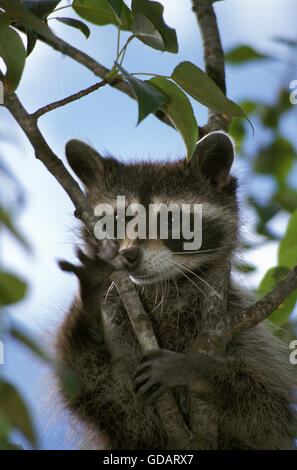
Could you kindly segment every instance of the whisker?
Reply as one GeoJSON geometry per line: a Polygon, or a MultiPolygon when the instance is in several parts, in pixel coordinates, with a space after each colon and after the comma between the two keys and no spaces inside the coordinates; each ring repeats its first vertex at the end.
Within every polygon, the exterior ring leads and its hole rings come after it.
{"type": "Polygon", "coordinates": [[[178,327],[179,326],[180,312],[180,298],[179,294],[178,285],[174,276],[174,274],[169,271],[170,276],[171,276],[173,281],[175,285],[177,296],[177,303],[178,301],[177,308],[177,322],[176,326],[178,327]]]}
{"type": "Polygon", "coordinates": [[[103,306],[105,307],[108,296],[110,292],[111,292],[115,285],[115,284],[114,280],[110,285],[106,293],[104,298],[104,302],[103,306]]]}
{"type": "MultiPolygon", "coordinates": [[[[161,294],[162,296],[160,302],[149,312],[152,313],[158,309],[160,305],[162,306],[161,315],[163,312],[163,307],[164,301],[166,297],[168,294],[168,288],[164,291],[164,280],[168,281],[163,277],[164,273],[161,272],[160,274],[161,278],[161,289],[162,287],[161,294]]],[[[158,282],[156,291],[158,294],[159,284],[159,283],[158,282]]],[[[157,300],[157,296],[156,295],[155,300],[157,300]]],[[[169,286],[167,284],[166,287],[168,287],[169,286]]]]}
{"type": "Polygon", "coordinates": [[[210,252],[216,251],[223,250],[227,247],[225,245],[224,249],[223,247],[217,248],[206,250],[196,250],[190,251],[192,250],[177,251],[173,251],[172,254],[196,254],[210,252]]]}
{"type": "Polygon", "coordinates": [[[178,271],[194,285],[207,299],[207,296],[201,288],[188,276],[183,272],[185,271],[183,271],[176,266],[174,266],[177,271],[178,271]]]}
{"type": "Polygon", "coordinates": [[[205,280],[196,273],[191,270],[187,267],[175,261],[176,264],[187,271],[188,272],[195,276],[197,279],[201,281],[208,286],[211,291],[212,292],[219,298],[221,298],[221,295],[205,280]]]}
{"type": "Polygon", "coordinates": [[[166,299],[168,292],[168,282],[166,278],[163,278],[162,281],[162,291],[163,297],[162,295],[161,312],[162,317],[163,315],[164,303],[166,299]],[[163,286],[164,288],[164,294],[163,291],[163,286]],[[164,282],[165,280],[165,284],[164,282]]]}

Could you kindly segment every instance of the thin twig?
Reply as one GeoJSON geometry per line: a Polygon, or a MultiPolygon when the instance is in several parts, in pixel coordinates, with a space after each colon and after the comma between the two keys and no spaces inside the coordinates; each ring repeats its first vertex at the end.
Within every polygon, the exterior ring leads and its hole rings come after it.
{"type": "Polygon", "coordinates": [[[30,115],[34,118],[37,119],[43,115],[59,107],[61,107],[69,103],[79,99],[89,94],[103,86],[107,84],[107,80],[103,80],[87,88],[69,96],[63,99],[49,104],[39,109],[30,115]]]}
{"type": "MultiPolygon", "coordinates": [[[[95,74],[97,76],[104,80],[110,75],[110,70],[85,53],[74,47],[65,41],[59,38],[59,41],[53,41],[48,38],[38,35],[38,39],[54,49],[79,63],[95,74]]],[[[116,79],[108,83],[111,86],[122,92],[134,100],[136,100],[136,98],[128,83],[124,80],[120,79],[116,79]]],[[[160,121],[175,129],[175,128],[171,121],[162,110],[157,110],[154,114],[160,121]]],[[[24,33],[25,31],[23,25],[19,23],[14,23],[14,26],[24,33]]]]}
{"type": "MultiPolygon", "coordinates": [[[[73,59],[90,70],[97,76],[105,80],[110,74],[110,70],[83,52],[70,45],[66,41],[60,40],[59,43],[56,43],[47,38],[39,37],[40,40],[49,45],[56,50],[69,57],[73,59]]],[[[136,98],[128,83],[124,80],[120,79],[116,79],[108,84],[126,94],[131,98],[135,100],[136,98]]],[[[159,110],[155,114],[157,118],[163,122],[171,127],[174,127],[171,121],[163,111],[159,110]]]]}
{"type": "MultiPolygon", "coordinates": [[[[110,74],[111,70],[107,68],[94,59],[89,56],[85,53],[74,47],[60,38],[58,43],[44,37],[38,36],[38,39],[58,51],[79,63],[91,71],[97,76],[105,80],[110,74]]],[[[107,83],[114,88],[122,92],[134,100],[136,100],[136,97],[127,82],[122,79],[116,79],[107,83]]],[[[160,108],[153,113],[161,122],[176,130],[175,126],[165,113],[160,108]]],[[[201,137],[207,133],[208,133],[206,127],[202,127],[198,126],[199,134],[201,137]]],[[[18,25],[18,28],[22,30],[22,25],[18,25]]]]}

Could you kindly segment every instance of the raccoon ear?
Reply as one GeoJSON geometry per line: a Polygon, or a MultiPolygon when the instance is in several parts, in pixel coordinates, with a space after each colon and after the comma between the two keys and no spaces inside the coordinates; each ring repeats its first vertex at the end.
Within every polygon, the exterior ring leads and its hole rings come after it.
{"type": "Polygon", "coordinates": [[[229,174],[234,158],[234,145],[232,140],[228,135],[223,132],[217,131],[209,134],[202,138],[198,143],[193,157],[190,164],[195,171],[201,173],[205,176],[210,179],[212,183],[219,187],[221,187],[228,184],[230,178],[229,174]]]}
{"type": "Polygon", "coordinates": [[[104,164],[103,159],[100,154],[91,147],[85,143],[79,140],[73,139],[68,141],[65,148],[66,156],[69,164],[72,169],[84,184],[87,188],[88,187],[98,181],[98,177],[100,173],[103,174],[104,170],[104,164]]]}

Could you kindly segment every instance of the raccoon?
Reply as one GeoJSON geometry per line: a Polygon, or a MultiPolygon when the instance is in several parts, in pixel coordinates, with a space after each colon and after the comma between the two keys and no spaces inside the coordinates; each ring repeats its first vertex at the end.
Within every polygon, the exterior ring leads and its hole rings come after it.
{"type": "MultiPolygon", "coordinates": [[[[219,276],[226,276],[226,265],[231,263],[239,247],[239,218],[236,177],[229,175],[234,157],[234,145],[228,135],[222,132],[213,132],[201,139],[191,161],[182,160],[172,163],[122,163],[111,157],[102,158],[93,148],[77,140],[70,140],[66,146],[66,155],[70,166],[83,183],[89,200],[94,208],[100,203],[107,203],[116,208],[117,195],[125,196],[126,204],[139,203],[148,211],[150,204],[202,204],[202,244],[198,250],[185,251],[183,237],[175,238],[171,229],[174,220],[168,219],[168,238],[123,238],[108,245],[103,242],[100,250],[95,236],[83,229],[82,246],[77,252],[80,263],[76,266],[66,261],[60,261],[61,268],[76,275],[79,281],[79,292],[57,334],[56,345],[57,358],[61,366],[71,370],[79,382],[77,393],[70,397],[60,389],[65,404],[78,419],[91,429],[98,448],[138,450],[169,449],[168,437],[156,409],[156,401],[168,390],[172,390],[188,427],[189,425],[189,394],[192,389],[218,410],[218,449],[292,449],[297,431],[296,402],[296,379],[289,361],[289,352],[264,323],[247,330],[232,341],[227,351],[233,361],[217,362],[212,359],[202,363],[190,351],[201,330],[201,319],[208,313],[204,311],[206,286],[210,286],[215,291],[219,276]],[[123,305],[109,278],[114,268],[110,261],[120,257],[130,277],[135,284],[146,312],[151,321],[160,349],[143,355],[123,305]]],[[[239,289],[228,274],[226,281],[228,288],[226,316],[249,304],[248,295],[239,289]]]]}

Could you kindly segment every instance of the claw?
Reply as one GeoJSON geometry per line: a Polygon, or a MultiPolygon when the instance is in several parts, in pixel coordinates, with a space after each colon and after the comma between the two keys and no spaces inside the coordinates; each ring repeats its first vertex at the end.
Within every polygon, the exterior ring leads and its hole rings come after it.
{"type": "Polygon", "coordinates": [[[149,371],[151,368],[151,366],[149,365],[144,365],[141,367],[139,366],[136,371],[134,375],[134,379],[135,379],[144,373],[149,371]]]}
{"type": "Polygon", "coordinates": [[[82,251],[80,247],[77,247],[76,250],[76,254],[79,260],[84,264],[88,261],[89,261],[89,257],[82,251]]]}
{"type": "Polygon", "coordinates": [[[148,384],[143,386],[139,394],[142,400],[147,404],[152,404],[163,394],[160,389],[161,385],[160,383],[153,383],[155,384],[148,383],[148,384]]]}
{"type": "Polygon", "coordinates": [[[64,260],[57,260],[58,264],[61,269],[62,270],[66,272],[75,272],[77,268],[76,266],[71,263],[68,262],[64,260]]]}
{"type": "Polygon", "coordinates": [[[140,388],[146,384],[149,379],[150,378],[146,378],[142,380],[138,382],[139,381],[135,381],[133,389],[134,393],[136,393],[137,394],[140,388]]]}

